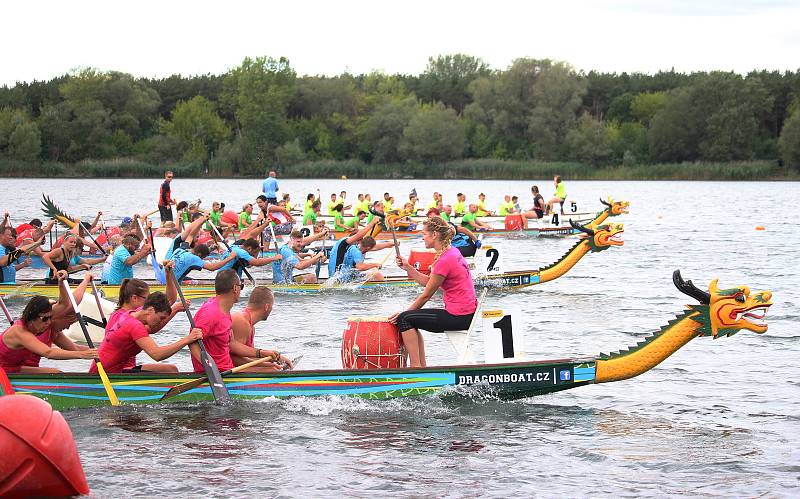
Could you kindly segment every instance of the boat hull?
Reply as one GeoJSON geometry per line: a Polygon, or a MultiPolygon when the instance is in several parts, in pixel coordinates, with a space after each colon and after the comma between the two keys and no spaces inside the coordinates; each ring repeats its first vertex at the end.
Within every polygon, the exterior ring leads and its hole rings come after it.
{"type": "MultiPolygon", "coordinates": [[[[406,278],[388,278],[384,281],[355,284],[349,283],[332,285],[320,284],[280,284],[262,283],[275,292],[286,293],[313,293],[332,292],[344,290],[369,290],[381,288],[396,288],[419,287],[418,282],[406,278]]],[[[474,279],[476,287],[483,287],[515,289],[538,284],[540,280],[538,271],[529,270],[482,276],[476,275],[474,279]]],[[[0,284],[0,296],[11,296],[28,297],[36,295],[41,295],[51,298],[58,298],[59,290],[57,285],[36,284],[32,281],[16,284],[0,284]]],[[[186,298],[209,298],[215,296],[213,279],[204,279],[185,282],[182,286],[186,298]]],[[[106,299],[117,300],[119,293],[119,285],[101,285],[97,287],[106,299]]],[[[165,290],[165,286],[153,281],[147,281],[152,292],[165,290]]]]}
{"type": "MultiPolygon", "coordinates": [[[[485,396],[506,399],[515,399],[551,393],[591,383],[595,375],[595,364],[593,360],[562,359],[546,361],[378,370],[340,370],[288,371],[271,374],[233,374],[223,378],[233,400],[258,400],[270,397],[299,397],[342,396],[378,399],[429,395],[462,397],[485,396]]],[[[109,405],[108,397],[98,376],[79,373],[53,374],[9,374],[10,382],[17,393],[26,393],[47,400],[56,411],[109,405]]],[[[109,374],[113,388],[122,404],[160,404],[159,399],[173,386],[196,379],[199,375],[195,373],[178,373],[171,375],[160,373],[109,374]]],[[[165,401],[169,403],[193,403],[214,401],[209,385],[205,384],[165,401]]]]}

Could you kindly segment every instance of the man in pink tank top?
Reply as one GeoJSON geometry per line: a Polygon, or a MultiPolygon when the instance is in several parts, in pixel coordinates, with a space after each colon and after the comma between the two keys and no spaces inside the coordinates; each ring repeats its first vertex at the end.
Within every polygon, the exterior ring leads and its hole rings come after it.
{"type": "MultiPolygon", "coordinates": [[[[272,291],[267,286],[257,286],[251,293],[246,307],[243,311],[232,314],[233,342],[240,343],[248,347],[254,348],[255,326],[258,322],[265,321],[269,316],[273,308],[274,298],[272,291]]],[[[293,368],[291,360],[274,350],[256,348],[256,359],[268,356],[274,359],[279,359],[279,362],[266,362],[260,366],[265,370],[282,370],[284,364],[289,368],[293,368]]],[[[232,359],[235,365],[242,365],[255,359],[239,356],[232,354],[232,359]]]]}
{"type": "MultiPolygon", "coordinates": [[[[258,358],[261,354],[260,350],[233,340],[231,309],[238,302],[241,291],[241,282],[235,271],[231,269],[226,269],[217,273],[215,280],[215,290],[216,296],[202,305],[195,315],[195,326],[203,331],[203,342],[208,353],[215,361],[220,372],[234,368],[232,356],[251,358],[258,358]]],[[[200,361],[200,348],[195,342],[190,347],[194,372],[203,374],[204,368],[200,361]]],[[[257,372],[264,369],[256,366],[244,372],[257,372]]]]}

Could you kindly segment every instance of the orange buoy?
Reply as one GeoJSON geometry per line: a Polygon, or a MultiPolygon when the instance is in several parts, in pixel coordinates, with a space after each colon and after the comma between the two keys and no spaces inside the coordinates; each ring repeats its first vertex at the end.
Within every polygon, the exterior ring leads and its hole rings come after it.
{"type": "Polygon", "coordinates": [[[343,332],[341,354],[342,364],[345,369],[379,369],[398,368],[406,366],[406,356],[402,348],[403,343],[397,325],[390,323],[386,317],[348,317],[348,328],[343,332]]]}
{"type": "Polygon", "coordinates": [[[757,226],[756,225],[755,230],[760,231],[766,230],[764,226],[757,226]]]}
{"type": "Polygon", "coordinates": [[[429,249],[416,249],[411,251],[408,261],[410,265],[411,265],[421,273],[428,275],[430,274],[432,265],[435,258],[435,250],[429,249]]]}
{"type": "Polygon", "coordinates": [[[0,491],[0,497],[58,496],[88,495],[89,489],[70,428],[60,413],[56,411],[46,402],[33,396],[20,394],[0,397],[0,491]]]}

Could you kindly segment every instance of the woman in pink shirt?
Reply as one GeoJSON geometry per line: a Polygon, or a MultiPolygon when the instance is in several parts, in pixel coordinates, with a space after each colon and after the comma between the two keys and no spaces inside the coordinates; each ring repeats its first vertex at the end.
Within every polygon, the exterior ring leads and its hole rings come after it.
{"type": "MultiPolygon", "coordinates": [[[[189,345],[202,337],[202,331],[195,328],[185,337],[168,345],[160,346],[150,337],[150,331],[156,331],[167,321],[173,310],[166,296],[159,291],[149,295],[140,308],[132,312],[119,314],[113,322],[109,322],[104,339],[98,349],[98,356],[107,373],[113,373],[147,371],[154,372],[178,372],[176,365],[159,363],[136,365],[136,355],[143,350],[157,362],[172,356],[185,346],[189,345]]],[[[92,363],[89,372],[93,374],[97,372],[96,364],[92,363]]]]}
{"type": "Polygon", "coordinates": [[[451,241],[454,235],[455,230],[440,217],[432,216],[425,221],[422,236],[425,246],[436,250],[436,255],[430,276],[421,273],[403,258],[398,258],[398,265],[407,271],[408,277],[426,287],[406,311],[392,315],[388,320],[398,325],[412,367],[422,367],[426,366],[423,338],[418,329],[434,332],[454,331],[468,329],[477,305],[477,301],[472,277],[466,262],[458,249],[451,246],[451,241]],[[443,292],[444,309],[421,309],[440,287],[443,292]]]}

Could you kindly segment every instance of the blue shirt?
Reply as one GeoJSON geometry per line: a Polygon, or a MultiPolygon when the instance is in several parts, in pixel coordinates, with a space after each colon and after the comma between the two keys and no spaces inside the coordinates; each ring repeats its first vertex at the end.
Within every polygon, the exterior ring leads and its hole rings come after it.
{"type": "Polygon", "coordinates": [[[276,284],[289,283],[293,283],[293,270],[295,265],[300,261],[298,256],[296,254],[288,245],[284,245],[278,250],[282,258],[283,259],[273,262],[272,266],[273,272],[273,282],[276,284]]]}
{"type": "MultiPolygon", "coordinates": [[[[245,249],[234,244],[230,249],[238,256],[227,263],[218,270],[221,270],[233,268],[241,279],[242,270],[253,258],[245,249]]],[[[230,251],[226,251],[222,256],[223,261],[227,257],[232,253],[230,251]]]]}
{"type": "MultiPolygon", "coordinates": [[[[16,283],[16,270],[13,263],[10,263],[6,266],[0,267],[0,282],[5,283],[9,283],[13,284],[16,283]]],[[[0,245],[0,259],[7,254],[7,250],[4,246],[0,245]]]]}
{"type": "Polygon", "coordinates": [[[111,265],[108,274],[108,284],[121,284],[122,280],[126,278],[133,279],[133,269],[131,265],[127,265],[123,262],[132,255],[124,246],[120,245],[115,250],[111,260],[111,265]]]}
{"type": "Polygon", "coordinates": [[[205,263],[203,259],[189,251],[182,249],[176,249],[172,255],[172,259],[175,263],[174,271],[179,280],[185,279],[191,270],[202,270],[205,263]]]}
{"type": "Polygon", "coordinates": [[[356,264],[364,262],[364,256],[357,245],[351,245],[347,250],[345,254],[344,259],[342,263],[342,270],[348,269],[354,269],[356,264]]]}
{"type": "Polygon", "coordinates": [[[276,194],[278,189],[278,184],[277,180],[273,177],[268,177],[263,183],[262,189],[264,194],[267,198],[276,198],[276,194]]]}

